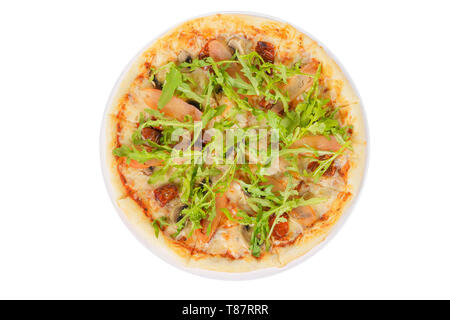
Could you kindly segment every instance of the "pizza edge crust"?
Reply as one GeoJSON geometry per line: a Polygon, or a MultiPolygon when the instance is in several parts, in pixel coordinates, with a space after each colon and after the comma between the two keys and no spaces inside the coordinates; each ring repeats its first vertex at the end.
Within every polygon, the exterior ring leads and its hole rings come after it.
{"type": "Polygon", "coordinates": [[[263,258],[257,259],[250,256],[240,259],[226,259],[222,257],[212,256],[205,255],[205,256],[200,258],[192,257],[189,260],[187,266],[189,268],[220,272],[239,273],[250,272],[270,268],[276,268],[281,266],[277,253],[272,253],[270,254],[266,254],[263,258]]]}

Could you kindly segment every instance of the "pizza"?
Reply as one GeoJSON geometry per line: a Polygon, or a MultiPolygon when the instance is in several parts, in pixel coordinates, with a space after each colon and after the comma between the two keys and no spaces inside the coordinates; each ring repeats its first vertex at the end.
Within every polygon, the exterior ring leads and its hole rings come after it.
{"type": "Polygon", "coordinates": [[[364,121],[359,99],[344,73],[319,44],[289,24],[264,18],[238,14],[217,14],[187,21],[154,41],[134,60],[120,80],[107,110],[105,132],[105,158],[108,180],[113,190],[113,196],[127,223],[147,245],[169,259],[188,267],[224,272],[248,272],[266,268],[282,267],[304,255],[324,240],[334,228],[358,192],[365,165],[366,140],[364,121]]]}

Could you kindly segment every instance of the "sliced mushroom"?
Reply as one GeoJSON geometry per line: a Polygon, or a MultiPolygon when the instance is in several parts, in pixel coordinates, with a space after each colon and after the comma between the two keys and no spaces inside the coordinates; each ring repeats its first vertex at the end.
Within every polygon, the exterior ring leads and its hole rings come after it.
{"type": "Polygon", "coordinates": [[[183,216],[182,211],[189,206],[186,205],[184,204],[180,206],[176,208],[175,208],[170,216],[170,220],[174,223],[175,223],[179,222],[182,218],[183,216]]]}
{"type": "Polygon", "coordinates": [[[301,206],[291,211],[291,215],[304,227],[308,227],[312,225],[319,217],[311,206],[301,206]]]}
{"type": "Polygon", "coordinates": [[[188,62],[186,63],[191,63],[192,61],[192,57],[190,53],[185,50],[182,50],[178,55],[177,59],[179,63],[188,62]]]}
{"type": "Polygon", "coordinates": [[[252,45],[250,41],[239,37],[232,37],[228,42],[228,46],[232,48],[236,51],[241,55],[245,55],[245,54],[249,53],[252,45]]]}
{"type": "Polygon", "coordinates": [[[201,68],[197,68],[199,69],[196,69],[190,73],[189,74],[192,79],[195,83],[196,85],[194,89],[194,91],[200,94],[202,94],[204,89],[207,85],[209,81],[209,76],[208,71],[205,70],[201,68]]]}
{"type": "Polygon", "coordinates": [[[150,166],[148,167],[143,169],[142,171],[145,175],[149,176],[153,174],[155,168],[154,166],[150,166]]]}
{"type": "Polygon", "coordinates": [[[246,225],[242,225],[241,228],[241,233],[245,241],[249,244],[250,244],[253,231],[254,228],[252,226],[246,225]]]}
{"type": "Polygon", "coordinates": [[[153,78],[152,85],[153,83],[153,88],[157,89],[162,90],[163,86],[163,83],[158,80],[156,76],[153,78]]]}
{"type": "Polygon", "coordinates": [[[192,105],[197,108],[197,109],[201,111],[202,110],[201,106],[199,102],[194,100],[189,100],[185,102],[189,103],[188,104],[192,105]]]}
{"type": "Polygon", "coordinates": [[[169,70],[169,68],[163,68],[165,69],[161,70],[157,73],[155,75],[153,80],[154,86],[157,89],[162,89],[166,78],[166,76],[169,70]]]}
{"type": "Polygon", "coordinates": [[[280,101],[278,101],[278,102],[274,104],[271,108],[271,112],[272,111],[276,113],[280,114],[284,111],[284,107],[282,102],[280,101]]]}
{"type": "MultiPolygon", "coordinates": [[[[156,75],[153,75],[154,71],[153,69],[150,69],[148,76],[149,78],[153,76],[153,81],[152,79],[151,85],[153,88],[161,90],[163,86],[163,82],[162,84],[157,78],[156,75]]],[[[132,96],[131,94],[130,97],[134,98],[133,94],[132,96]]]]}
{"type": "Polygon", "coordinates": [[[301,195],[303,199],[308,200],[314,197],[314,195],[311,191],[307,190],[308,191],[301,192],[300,195],[301,195]]]}

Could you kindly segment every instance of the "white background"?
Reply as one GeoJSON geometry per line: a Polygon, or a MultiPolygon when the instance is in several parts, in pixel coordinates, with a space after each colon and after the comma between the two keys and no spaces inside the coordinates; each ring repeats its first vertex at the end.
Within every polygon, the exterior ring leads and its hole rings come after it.
{"type": "Polygon", "coordinates": [[[129,1],[2,1],[0,5],[0,153],[0,298],[213,298],[223,299],[336,298],[450,298],[450,187],[449,137],[450,117],[450,87],[448,77],[450,71],[449,4],[445,1],[272,1],[129,1]],[[113,208],[102,179],[99,155],[99,136],[103,110],[114,83],[129,60],[148,42],[171,26],[191,17],[217,10],[248,10],[272,15],[296,24],[320,40],[338,57],[353,79],[363,99],[369,123],[371,143],[371,156],[365,188],[350,218],[335,238],[312,258],[290,270],[268,278],[237,282],[212,280],[185,273],[165,263],[142,246],[126,228],[113,208]]]}

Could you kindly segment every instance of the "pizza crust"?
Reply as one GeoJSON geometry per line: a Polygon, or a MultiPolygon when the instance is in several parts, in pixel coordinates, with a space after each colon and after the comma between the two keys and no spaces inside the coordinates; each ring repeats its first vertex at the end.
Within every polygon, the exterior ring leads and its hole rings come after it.
{"type": "Polygon", "coordinates": [[[108,182],[111,186],[112,195],[114,202],[127,196],[127,192],[121,180],[118,170],[118,162],[117,158],[113,155],[112,151],[118,146],[117,139],[117,127],[119,120],[115,117],[110,115],[106,115],[105,120],[106,124],[105,129],[105,158],[106,174],[108,182]]]}
{"type": "Polygon", "coordinates": [[[348,173],[347,178],[347,185],[345,191],[350,192],[355,195],[357,194],[361,186],[363,179],[366,167],[366,156],[367,145],[364,141],[364,143],[355,143],[352,145],[353,149],[353,154],[351,160],[351,168],[348,173]]]}
{"type": "Polygon", "coordinates": [[[127,223],[136,234],[143,244],[163,258],[177,265],[185,266],[191,255],[191,249],[185,247],[165,236],[160,232],[158,237],[155,236],[155,233],[150,220],[133,199],[129,197],[126,197],[121,199],[117,200],[117,204],[120,209],[124,213],[124,217],[127,223]]]}
{"type": "Polygon", "coordinates": [[[193,254],[191,258],[188,261],[187,267],[195,269],[200,269],[219,272],[239,273],[255,271],[268,268],[279,268],[282,266],[278,257],[278,253],[276,252],[271,254],[265,254],[262,258],[258,259],[248,256],[241,259],[230,259],[219,256],[201,255],[193,254]]]}
{"type": "Polygon", "coordinates": [[[336,105],[340,107],[359,104],[360,100],[351,84],[341,69],[329,54],[328,55],[324,48],[315,41],[304,35],[304,48],[315,58],[321,62],[322,66],[322,73],[327,79],[328,77],[327,83],[332,89],[332,98],[334,98],[336,105]]]}
{"type": "Polygon", "coordinates": [[[315,223],[312,227],[305,230],[302,236],[295,241],[294,245],[278,248],[277,248],[280,261],[282,266],[284,266],[293,261],[303,256],[326,239],[337,223],[348,206],[352,203],[353,195],[347,192],[340,192],[328,212],[323,215],[322,219],[315,223]]]}
{"type": "Polygon", "coordinates": [[[236,14],[218,14],[188,21],[173,29],[153,42],[137,56],[127,68],[119,80],[107,110],[106,123],[106,154],[105,158],[109,183],[112,185],[114,199],[124,215],[124,219],[145,245],[169,261],[189,268],[236,273],[247,272],[272,267],[279,268],[307,253],[326,238],[351,202],[359,188],[363,176],[365,165],[366,141],[364,119],[359,99],[350,83],[334,60],[313,40],[288,24],[259,17],[236,14]],[[193,251],[180,245],[161,232],[159,238],[155,237],[150,218],[146,216],[142,209],[128,194],[117,169],[118,163],[111,151],[117,147],[117,126],[120,121],[136,122],[135,115],[131,118],[126,110],[130,100],[129,93],[143,85],[139,76],[147,72],[149,65],[157,67],[169,61],[174,61],[181,50],[187,50],[193,54],[197,54],[209,38],[222,37],[228,38],[232,35],[238,35],[258,41],[262,40],[274,43],[281,58],[285,63],[294,62],[301,58],[316,58],[322,63],[324,76],[331,79],[327,84],[331,89],[330,96],[338,106],[350,113],[349,120],[354,128],[353,139],[355,143],[355,150],[346,188],[341,193],[341,197],[335,200],[325,219],[318,222],[290,247],[278,247],[271,253],[266,253],[260,260],[248,255],[240,259],[232,259],[222,256],[213,256],[193,251]]]}

